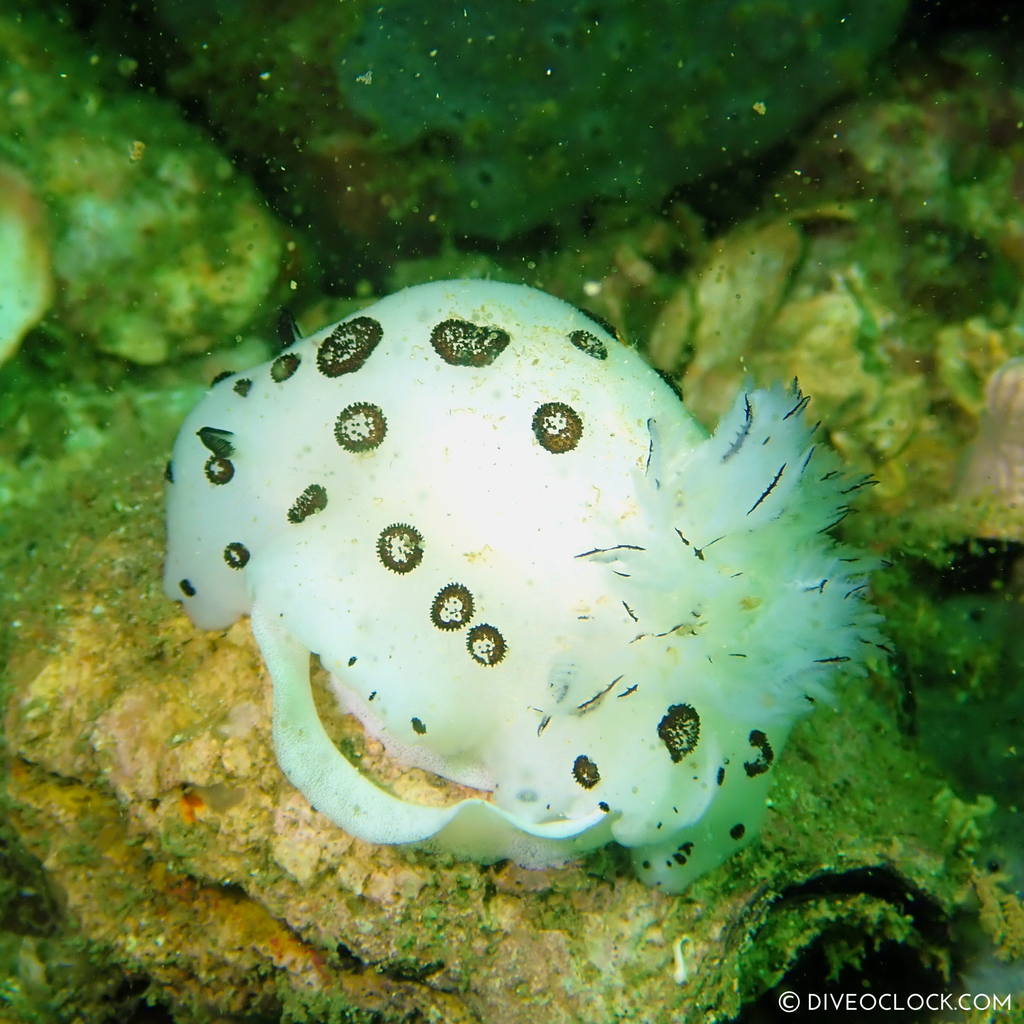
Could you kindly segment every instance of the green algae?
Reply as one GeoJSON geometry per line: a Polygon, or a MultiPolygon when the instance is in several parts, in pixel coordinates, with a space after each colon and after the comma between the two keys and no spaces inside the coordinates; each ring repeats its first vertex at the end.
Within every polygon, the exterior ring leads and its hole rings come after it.
{"type": "Polygon", "coordinates": [[[51,17],[11,13],[0,17],[0,92],[9,99],[0,108],[0,158],[20,169],[47,209],[47,223],[41,227],[51,252],[57,294],[44,328],[71,349],[84,343],[137,363],[152,364],[221,344],[243,326],[279,281],[283,234],[250,184],[237,176],[230,162],[170,104],[127,87],[108,55],[89,51],[51,17]]]}
{"type": "Polygon", "coordinates": [[[583,204],[606,196],[653,208],[668,190],[750,156],[782,138],[825,99],[868,80],[870,59],[892,40],[905,7],[900,0],[875,4],[871,18],[848,18],[831,2],[793,4],[731,3],[697,9],[697,5],[661,2],[635,10],[628,5],[518,5],[512,18],[486,7],[465,11],[453,23],[445,11],[403,1],[386,5],[296,6],[287,25],[258,26],[236,9],[214,19],[202,10],[186,17],[164,4],[160,13],[179,35],[187,55],[171,71],[174,88],[184,96],[201,95],[229,140],[280,198],[281,209],[348,226],[355,236],[383,240],[396,234],[415,244],[449,225],[464,234],[502,239],[555,224],[570,229],[583,204]],[[258,81],[255,95],[240,99],[239,86],[258,81]]]}

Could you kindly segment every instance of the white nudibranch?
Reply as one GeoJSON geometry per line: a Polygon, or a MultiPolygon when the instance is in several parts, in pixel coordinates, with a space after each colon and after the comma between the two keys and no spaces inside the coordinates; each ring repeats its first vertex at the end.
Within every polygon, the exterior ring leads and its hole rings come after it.
{"type": "Polygon", "coordinates": [[[184,424],[169,465],[166,588],[202,629],[221,629],[247,612],[273,681],[273,736],[282,771],[319,811],[351,834],[373,843],[427,843],[485,862],[508,857],[526,866],[554,865],[614,840],[630,849],[640,877],[675,892],[749,842],[759,827],[774,766],[793,722],[825,697],[837,668],[858,673],[881,640],[864,592],[874,561],[836,542],[828,531],[844,516],[851,486],[803,418],[807,399],[794,387],[744,392],[710,437],[693,421],[672,389],[601,321],[547,294],[525,287],[485,281],[448,281],[409,288],[292,344],[269,364],[218,379],[184,424]],[[375,783],[338,750],[321,724],[310,689],[310,652],[328,669],[338,699],[397,760],[480,790],[481,796],[441,808],[407,802],[375,783]]]}

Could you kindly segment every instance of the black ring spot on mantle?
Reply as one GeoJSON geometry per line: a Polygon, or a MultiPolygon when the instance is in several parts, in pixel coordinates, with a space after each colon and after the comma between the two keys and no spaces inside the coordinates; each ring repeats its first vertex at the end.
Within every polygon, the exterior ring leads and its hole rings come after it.
{"type": "Polygon", "coordinates": [[[533,416],[532,427],[535,437],[544,449],[555,454],[565,453],[576,448],[583,433],[583,424],[579,415],[568,405],[558,402],[547,402],[538,407],[533,416]]]}
{"type": "Polygon", "coordinates": [[[407,524],[392,524],[381,531],[377,541],[376,549],[379,559],[385,567],[394,572],[404,574],[412,571],[421,563],[423,555],[423,536],[418,530],[407,524]]]}
{"type": "Polygon", "coordinates": [[[384,439],[387,428],[387,421],[380,407],[372,403],[358,402],[347,406],[337,417],[334,430],[337,443],[346,450],[354,453],[370,451],[378,447],[384,439]]]}
{"type": "Polygon", "coordinates": [[[367,316],[361,316],[337,325],[319,347],[316,358],[319,371],[326,377],[331,378],[358,371],[365,363],[383,337],[383,328],[377,320],[367,316]]]}
{"type": "Polygon", "coordinates": [[[455,366],[485,367],[493,363],[509,344],[510,334],[500,328],[483,326],[459,319],[450,319],[437,324],[431,332],[430,341],[434,349],[446,363],[455,366]]]}
{"type": "Polygon", "coordinates": [[[188,597],[193,597],[197,592],[193,584],[187,579],[183,579],[179,581],[179,586],[184,595],[188,597]]]}
{"type": "Polygon", "coordinates": [[[446,631],[458,630],[469,623],[473,616],[474,604],[472,594],[463,584],[454,582],[443,587],[433,599],[430,616],[433,624],[439,629],[446,631]]]}
{"type": "Polygon", "coordinates": [[[284,381],[291,377],[298,369],[300,362],[300,358],[298,354],[294,353],[284,353],[274,360],[271,366],[271,376],[274,381],[279,383],[284,381]]]}
{"type": "Polygon", "coordinates": [[[287,516],[288,521],[294,524],[298,524],[304,521],[308,517],[321,511],[327,506],[327,494],[325,488],[317,483],[307,486],[288,511],[287,516]]]}
{"type": "Polygon", "coordinates": [[[215,485],[225,485],[233,478],[235,470],[233,464],[229,459],[211,455],[204,465],[204,472],[209,482],[215,485]]]}
{"type": "Polygon", "coordinates": [[[494,626],[487,624],[480,624],[470,629],[467,635],[467,648],[472,658],[480,664],[486,666],[492,666],[498,663],[504,658],[507,649],[505,641],[501,633],[494,626]]]}
{"type": "Polygon", "coordinates": [[[758,751],[758,756],[752,761],[744,761],[744,769],[748,777],[754,777],[768,771],[774,759],[774,752],[766,735],[762,730],[754,729],[749,734],[748,741],[752,747],[758,751]]]}
{"type": "Polygon", "coordinates": [[[678,763],[698,746],[700,731],[700,719],[696,710],[689,704],[682,703],[669,706],[657,729],[658,735],[668,750],[673,763],[678,763]]]}
{"type": "Polygon", "coordinates": [[[569,341],[582,352],[596,359],[601,360],[607,359],[607,349],[603,341],[591,332],[583,330],[574,330],[569,335],[569,341]]]}
{"type": "Polygon", "coordinates": [[[246,566],[250,559],[250,553],[247,547],[243,544],[239,542],[231,542],[224,548],[223,555],[224,560],[229,567],[236,570],[240,570],[246,566]]]}
{"type": "Polygon", "coordinates": [[[233,391],[241,397],[247,397],[252,386],[252,380],[248,378],[240,378],[233,386],[233,391]]]}
{"type": "Polygon", "coordinates": [[[600,780],[600,774],[597,766],[588,756],[580,754],[574,761],[572,772],[575,781],[585,789],[592,789],[600,780]]]}

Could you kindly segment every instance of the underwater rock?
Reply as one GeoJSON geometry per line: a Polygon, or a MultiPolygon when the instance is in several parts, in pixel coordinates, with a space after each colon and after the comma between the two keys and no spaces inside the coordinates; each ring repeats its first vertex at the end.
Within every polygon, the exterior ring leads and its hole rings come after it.
{"type": "Polygon", "coordinates": [[[313,211],[329,234],[341,228],[372,238],[400,223],[405,233],[444,230],[501,240],[545,224],[570,226],[586,202],[605,197],[652,207],[671,189],[749,158],[779,141],[829,99],[864,82],[871,59],[893,40],[905,6],[903,0],[880,0],[853,17],[835,0],[781,4],[676,2],[545,5],[520,3],[511,17],[499,7],[481,5],[457,11],[404,0],[383,5],[306,5],[270,31],[241,12],[216,18],[177,3],[157,6],[191,55],[191,65],[173,70],[172,81],[182,95],[200,96],[232,147],[277,181],[273,187],[287,207],[313,211]]]}
{"type": "Polygon", "coordinates": [[[402,0],[368,10],[361,26],[335,58],[340,90],[353,110],[371,120],[386,148],[408,147],[432,138],[439,141],[452,175],[450,220],[459,231],[503,238],[550,220],[557,222],[590,198],[609,197],[653,203],[673,186],[691,182],[777,142],[821,104],[862,79],[870,59],[893,38],[904,8],[902,0],[872,4],[870,16],[843,17],[847,9],[832,0],[807,0],[783,6],[757,3],[696,3],[661,0],[645,3],[521,5],[512,19],[498,7],[469,8],[453,21],[446,9],[402,0]]]}
{"type": "Polygon", "coordinates": [[[0,23],[0,126],[6,159],[20,169],[47,207],[56,301],[51,314],[54,333],[84,338],[98,349],[138,363],[153,364],[186,353],[202,352],[229,339],[252,315],[278,278],[283,234],[252,187],[237,176],[231,164],[199,130],[187,124],[172,104],[126,86],[114,57],[91,54],[55,21],[38,15],[1,15],[0,23]]]}
{"type": "MultiPolygon", "coordinates": [[[[734,389],[749,378],[759,385],[795,372],[827,426],[831,442],[852,465],[870,472],[879,480],[872,499],[885,506],[892,524],[898,515],[926,516],[943,507],[951,529],[968,534],[975,528],[950,506],[964,451],[976,429],[986,380],[1003,362],[1024,355],[1020,311],[1024,306],[1024,196],[1019,172],[1024,162],[1024,82],[1019,43],[976,36],[927,56],[906,52],[875,96],[856,99],[825,115],[766,190],[772,196],[752,224],[743,222],[704,246],[690,246],[691,261],[661,304],[652,353],[659,367],[678,379],[697,418],[710,421],[724,413],[734,389]]],[[[634,305],[663,293],[671,275],[662,272],[647,292],[632,299],[634,305]]],[[[593,305],[608,315],[599,293],[593,305]]]]}

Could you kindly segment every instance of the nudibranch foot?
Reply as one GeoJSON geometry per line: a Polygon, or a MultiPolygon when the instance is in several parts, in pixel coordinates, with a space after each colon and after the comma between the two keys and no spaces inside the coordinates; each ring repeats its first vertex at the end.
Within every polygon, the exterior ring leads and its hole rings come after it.
{"type": "Polygon", "coordinates": [[[447,808],[428,807],[398,798],[370,780],[343,755],[325,731],[314,702],[310,680],[310,651],[288,633],[279,618],[265,616],[257,602],[251,613],[251,626],[273,682],[273,739],[279,763],[286,777],[310,802],[315,809],[359,839],[380,844],[429,844],[456,854],[490,862],[510,857],[527,866],[546,866],[564,863],[581,853],[606,844],[610,839],[608,816],[599,810],[582,819],[536,824],[522,819],[483,799],[469,798],[447,808]]]}

